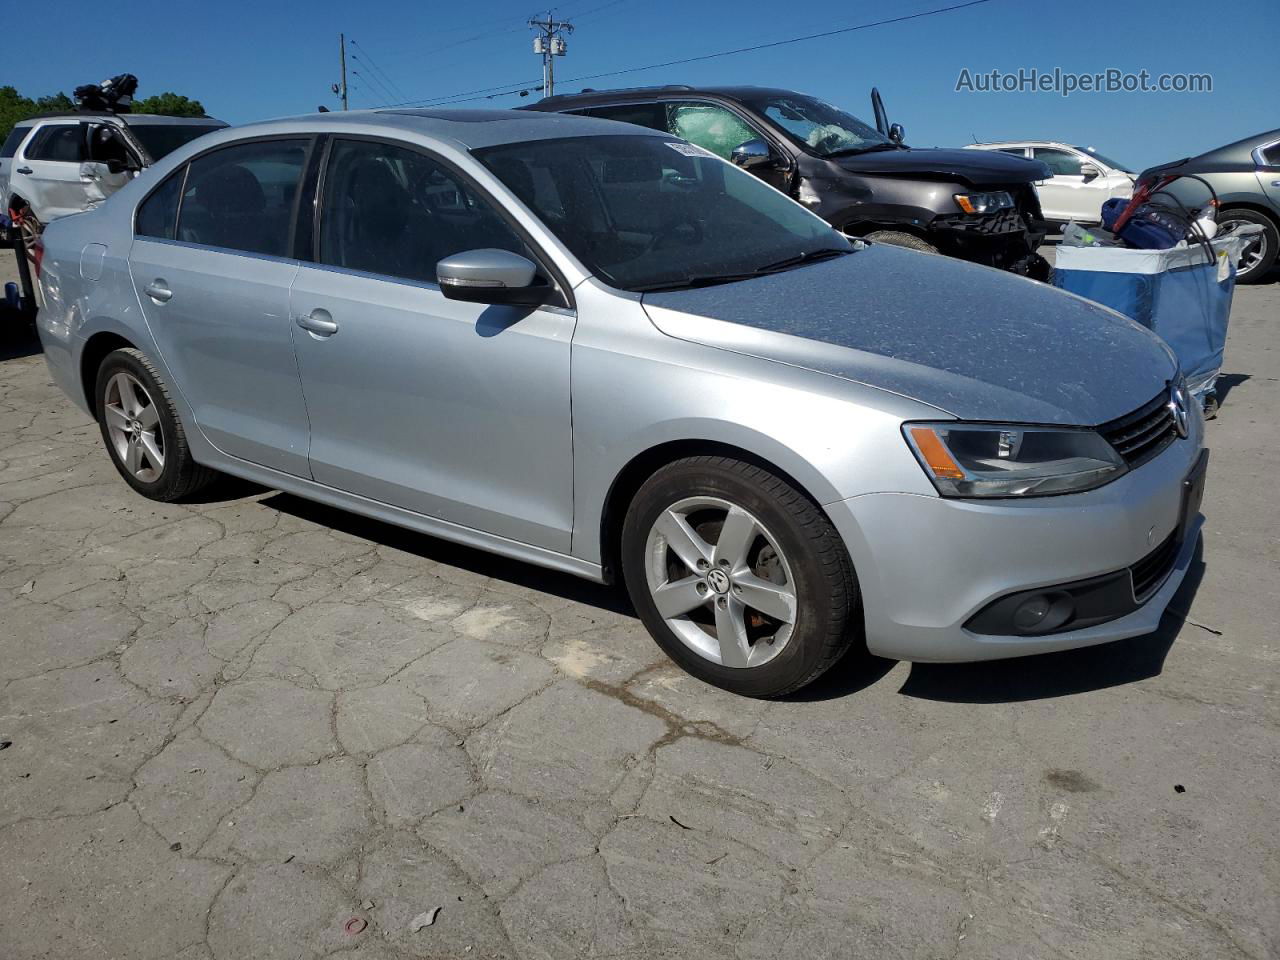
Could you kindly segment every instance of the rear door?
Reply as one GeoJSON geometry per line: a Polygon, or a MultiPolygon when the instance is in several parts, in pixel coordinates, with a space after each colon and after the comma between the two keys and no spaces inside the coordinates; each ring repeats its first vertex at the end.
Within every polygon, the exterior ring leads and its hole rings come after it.
{"type": "Polygon", "coordinates": [[[315,263],[302,265],[293,287],[294,340],[311,422],[311,470],[316,481],[417,513],[567,554],[572,527],[572,457],[569,371],[575,314],[564,307],[531,308],[460,302],[444,298],[436,282],[436,262],[455,253],[493,247],[537,257],[487,196],[458,171],[428,153],[376,139],[332,139],[318,206],[315,263]]]}
{"type": "Polygon", "coordinates": [[[154,190],[139,208],[129,263],[139,302],[162,358],[206,438],[227,455],[299,476],[307,476],[308,420],[294,355],[289,310],[289,288],[299,268],[291,253],[300,186],[312,142],[310,137],[287,137],[243,141],[201,155],[154,190]]]}
{"type": "Polygon", "coordinates": [[[11,173],[14,166],[14,157],[21,142],[31,133],[33,128],[30,124],[22,124],[13,128],[0,146],[0,213],[7,213],[8,200],[11,195],[11,191],[9,187],[11,173]]]}
{"type": "Polygon", "coordinates": [[[29,203],[38,218],[46,223],[59,217],[87,209],[87,193],[81,177],[81,165],[87,158],[86,124],[81,122],[44,123],[17,153],[11,171],[11,192],[22,197],[29,203]]]}

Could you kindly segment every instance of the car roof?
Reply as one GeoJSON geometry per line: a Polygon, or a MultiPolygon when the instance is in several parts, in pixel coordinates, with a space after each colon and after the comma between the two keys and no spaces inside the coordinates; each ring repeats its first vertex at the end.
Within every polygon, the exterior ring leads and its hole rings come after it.
{"type": "Polygon", "coordinates": [[[520,110],[543,111],[570,109],[574,106],[605,102],[647,101],[656,98],[668,98],[682,94],[707,95],[742,101],[771,96],[804,96],[793,89],[747,85],[723,85],[695,86],[680,84],[669,84],[656,86],[604,89],[597,90],[589,88],[577,93],[554,95],[520,110]]]}
{"type": "Polygon", "coordinates": [[[627,134],[670,137],[666,134],[602,119],[515,110],[432,109],[394,109],[330,112],[258,122],[235,128],[227,132],[258,136],[279,133],[341,131],[352,133],[391,133],[402,131],[451,141],[465,148],[472,149],[524,141],[582,136],[627,134]]]}
{"type": "Polygon", "coordinates": [[[208,116],[192,117],[182,117],[153,114],[119,114],[107,111],[65,111],[39,114],[14,123],[14,127],[50,122],[63,122],[72,123],[90,119],[118,119],[125,125],[129,125],[135,121],[142,120],[148,125],[185,125],[190,124],[207,125],[211,122],[226,126],[225,122],[208,116]]]}
{"type": "Polygon", "coordinates": [[[1043,139],[1021,139],[1013,140],[977,142],[968,146],[977,147],[1025,147],[1046,146],[1066,148],[1080,151],[1091,152],[1086,148],[1066,142],[1043,139]]]}

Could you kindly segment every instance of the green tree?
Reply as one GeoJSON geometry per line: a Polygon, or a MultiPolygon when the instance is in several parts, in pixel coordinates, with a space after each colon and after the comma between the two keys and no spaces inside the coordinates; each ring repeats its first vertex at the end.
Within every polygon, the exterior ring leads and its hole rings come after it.
{"type": "MultiPolygon", "coordinates": [[[[75,107],[74,101],[64,93],[60,92],[34,99],[21,95],[13,85],[0,86],[0,140],[4,139],[18,122],[38,114],[73,111],[75,107]]],[[[187,117],[205,116],[205,109],[199,101],[171,92],[164,92],[135,102],[132,108],[134,113],[145,113],[187,117]]]]}
{"type": "Polygon", "coordinates": [[[134,113],[156,114],[183,117],[203,117],[206,112],[204,107],[199,101],[171,92],[165,92],[133,102],[132,109],[134,113]]]}

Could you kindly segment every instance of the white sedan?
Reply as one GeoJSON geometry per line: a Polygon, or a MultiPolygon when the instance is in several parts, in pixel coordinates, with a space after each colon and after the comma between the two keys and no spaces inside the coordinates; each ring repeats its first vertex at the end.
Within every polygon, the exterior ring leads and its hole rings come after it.
{"type": "Polygon", "coordinates": [[[1045,220],[1063,223],[1073,220],[1081,225],[1098,225],[1101,220],[1101,207],[1106,200],[1117,197],[1131,197],[1136,176],[1129,168],[1100,154],[1094,150],[1054,141],[1007,141],[971,144],[968,148],[1004,152],[1042,161],[1048,165],[1053,175],[1051,179],[1037,182],[1036,187],[1045,220]]]}

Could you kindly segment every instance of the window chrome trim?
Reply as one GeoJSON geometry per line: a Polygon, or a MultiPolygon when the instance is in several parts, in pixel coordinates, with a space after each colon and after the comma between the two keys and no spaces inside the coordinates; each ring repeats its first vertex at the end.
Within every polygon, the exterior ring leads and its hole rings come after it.
{"type": "Polygon", "coordinates": [[[1251,155],[1256,167],[1263,168],[1273,168],[1280,167],[1280,163],[1269,163],[1264,156],[1266,152],[1274,148],[1280,148],[1280,138],[1270,143],[1260,145],[1253,150],[1251,155]]]}

